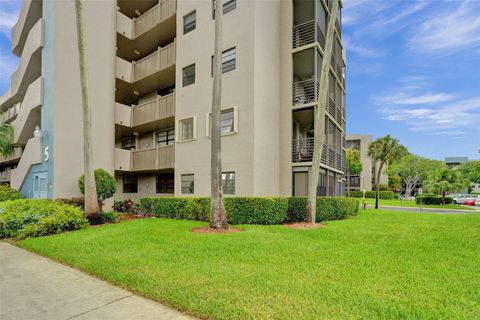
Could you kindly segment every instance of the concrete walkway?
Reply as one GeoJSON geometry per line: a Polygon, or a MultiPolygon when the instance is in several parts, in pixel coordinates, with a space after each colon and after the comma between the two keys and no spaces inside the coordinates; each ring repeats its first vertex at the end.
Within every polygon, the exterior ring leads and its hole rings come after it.
{"type": "MultiPolygon", "coordinates": [[[[471,214],[480,213],[480,210],[474,207],[471,207],[475,210],[448,209],[438,208],[427,208],[423,207],[421,210],[419,207],[409,207],[391,206],[387,206],[379,205],[379,209],[384,210],[400,211],[409,212],[427,213],[446,214],[471,214]]],[[[367,205],[367,208],[373,208],[376,206],[372,205],[367,205]]]]}
{"type": "Polygon", "coordinates": [[[4,242],[0,240],[0,319],[10,320],[75,319],[100,319],[104,320],[115,319],[194,319],[150,300],[138,296],[71,268],[34,254],[4,242]]]}

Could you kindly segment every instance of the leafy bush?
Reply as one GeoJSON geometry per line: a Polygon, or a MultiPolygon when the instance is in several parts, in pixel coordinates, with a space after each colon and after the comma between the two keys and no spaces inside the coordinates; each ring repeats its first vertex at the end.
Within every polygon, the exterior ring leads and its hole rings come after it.
{"type": "MultiPolygon", "coordinates": [[[[224,203],[229,224],[277,224],[287,221],[303,221],[305,216],[306,201],[305,197],[229,197],[224,199],[224,203]]],[[[140,206],[146,213],[154,213],[156,216],[169,218],[208,221],[210,213],[210,198],[176,197],[145,197],[140,199],[140,206]]],[[[358,200],[340,197],[319,197],[317,201],[317,221],[341,219],[357,214],[358,210],[358,200]]]]}
{"type": "MultiPolygon", "coordinates": [[[[421,194],[423,195],[418,195],[415,199],[416,204],[431,205],[441,205],[442,203],[442,197],[436,194],[421,194]]],[[[449,197],[445,197],[445,204],[452,204],[453,202],[453,198],[449,197]]]]}
{"type": "MultiPolygon", "coordinates": [[[[379,191],[388,191],[390,190],[387,184],[379,184],[379,191]]],[[[377,184],[373,184],[372,187],[372,191],[376,191],[377,184]]]]}
{"type": "Polygon", "coordinates": [[[101,215],[103,219],[103,223],[115,223],[117,221],[117,217],[120,215],[114,212],[102,212],[101,215]]]}
{"type": "Polygon", "coordinates": [[[114,203],[113,208],[115,212],[126,213],[134,213],[135,211],[135,206],[134,202],[129,199],[127,200],[118,200],[114,201],[114,203]]]}
{"type": "MultiPolygon", "coordinates": [[[[99,204],[101,208],[104,200],[113,196],[116,191],[116,182],[114,177],[109,173],[103,169],[95,169],[94,173],[97,193],[99,204]]],[[[78,186],[82,194],[84,194],[84,174],[78,179],[78,186]]]]}
{"type": "Polygon", "coordinates": [[[84,210],[84,198],[59,198],[54,201],[56,201],[63,204],[67,204],[75,206],[83,210],[84,210]]]}
{"type": "Polygon", "coordinates": [[[86,219],[83,216],[82,210],[74,206],[61,203],[49,200],[19,199],[7,201],[0,203],[0,238],[13,237],[23,238],[41,236],[51,234],[59,233],[63,231],[76,230],[84,227],[88,224],[86,219]]]}
{"type": "MultiPolygon", "coordinates": [[[[392,191],[380,191],[379,194],[379,198],[382,199],[388,200],[390,199],[394,199],[395,195],[392,191]]],[[[363,198],[363,191],[350,191],[348,194],[349,197],[363,198]]],[[[375,198],[376,196],[376,192],[374,191],[366,191],[365,193],[365,197],[368,198],[375,198]]]]}
{"type": "Polygon", "coordinates": [[[0,185],[0,202],[3,201],[20,199],[23,198],[22,194],[16,190],[11,188],[8,186],[4,185],[0,185]]]}
{"type": "MultiPolygon", "coordinates": [[[[341,197],[318,197],[316,207],[316,222],[334,220],[341,220],[358,214],[359,208],[359,201],[356,199],[341,197]]],[[[304,221],[306,212],[307,197],[290,197],[288,200],[288,208],[285,220],[289,222],[295,222],[304,221]]]]}

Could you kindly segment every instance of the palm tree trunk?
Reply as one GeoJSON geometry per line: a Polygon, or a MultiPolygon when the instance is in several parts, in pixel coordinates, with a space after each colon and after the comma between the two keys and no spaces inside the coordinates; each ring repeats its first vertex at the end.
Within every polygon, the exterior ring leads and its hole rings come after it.
{"type": "Polygon", "coordinates": [[[380,184],[380,180],[381,174],[384,164],[383,160],[382,162],[381,160],[377,175],[376,182],[376,194],[375,205],[375,209],[378,209],[379,207],[379,198],[380,184]]]}
{"type": "Polygon", "coordinates": [[[316,223],[316,205],[317,189],[319,180],[320,166],[323,148],[323,144],[325,143],[325,114],[328,90],[330,65],[333,47],[335,22],[339,5],[339,0],[334,0],[328,23],[325,48],[322,62],[322,66],[320,80],[320,85],[318,98],[318,102],[315,114],[314,133],[314,147],[312,163],[311,175],[309,183],[305,222],[309,223],[316,223]]]}
{"type": "Polygon", "coordinates": [[[94,175],[93,162],[92,136],[91,113],[91,107],[89,102],[88,71],[88,66],[83,19],[83,4],[81,0],[75,0],[77,27],[77,35],[81,86],[82,96],[83,117],[84,137],[84,174],[85,204],[85,216],[90,217],[99,214],[100,210],[98,200],[94,175]]]}
{"type": "Polygon", "coordinates": [[[215,0],[215,42],[213,74],[212,106],[211,123],[211,202],[210,227],[216,229],[228,229],[228,227],[223,200],[222,179],[221,141],[221,135],[220,126],[221,118],[222,72],[222,31],[223,9],[223,0],[215,0]]]}

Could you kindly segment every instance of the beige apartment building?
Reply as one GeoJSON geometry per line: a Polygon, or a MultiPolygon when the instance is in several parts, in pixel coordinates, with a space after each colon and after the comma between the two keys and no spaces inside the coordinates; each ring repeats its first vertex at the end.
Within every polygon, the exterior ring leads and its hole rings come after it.
{"type": "MultiPolygon", "coordinates": [[[[94,164],[116,176],[118,190],[115,198],[136,200],[145,195],[208,196],[210,191],[210,121],[215,14],[212,0],[115,0],[85,1],[84,11],[89,69],[90,98],[93,120],[94,164]]],[[[226,195],[249,196],[306,195],[313,152],[314,107],[318,98],[319,80],[330,0],[294,0],[272,1],[223,0],[224,28],[223,40],[222,145],[224,191],[226,195]]],[[[12,30],[12,52],[21,58],[18,67],[11,79],[11,87],[0,99],[4,122],[13,125],[15,153],[0,161],[0,179],[21,191],[26,197],[47,198],[68,198],[80,196],[76,183],[83,170],[83,130],[74,1],[25,0],[17,23],[12,30]]],[[[333,56],[331,60],[330,81],[325,130],[327,143],[323,147],[319,195],[344,195],[345,116],[345,51],[341,42],[341,12],[337,18],[333,56]]]]}
{"type": "MultiPolygon", "coordinates": [[[[360,160],[362,164],[362,171],[360,175],[351,175],[347,174],[350,178],[350,183],[345,184],[347,189],[353,191],[361,191],[363,190],[370,191],[375,183],[376,176],[375,175],[376,170],[375,165],[371,158],[368,155],[368,148],[372,140],[372,135],[347,134],[346,139],[346,147],[353,149],[358,150],[360,154],[360,160]]],[[[380,184],[388,185],[388,175],[385,167],[380,178],[380,184]]]]}

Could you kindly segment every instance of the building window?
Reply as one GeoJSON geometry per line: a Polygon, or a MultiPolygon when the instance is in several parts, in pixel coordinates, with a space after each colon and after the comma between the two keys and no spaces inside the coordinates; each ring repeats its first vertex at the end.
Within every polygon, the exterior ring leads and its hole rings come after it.
{"type": "MultiPolygon", "coordinates": [[[[236,67],[236,48],[234,47],[223,52],[222,55],[222,73],[226,73],[226,72],[234,70],[236,67]]],[[[213,62],[214,57],[212,55],[211,60],[211,73],[213,77],[213,66],[214,60],[213,62]]]]}
{"type": "Polygon", "coordinates": [[[184,194],[194,194],[194,174],[185,174],[181,175],[181,193],[184,194]]]}
{"type": "Polygon", "coordinates": [[[183,21],[183,33],[185,34],[191,31],[195,30],[196,26],[196,11],[194,11],[184,16],[183,21]]]}
{"type": "Polygon", "coordinates": [[[161,173],[156,175],[156,193],[167,194],[173,194],[174,192],[174,173],[161,173]]]}
{"type": "Polygon", "coordinates": [[[174,129],[169,129],[165,130],[162,130],[157,132],[156,135],[157,146],[163,146],[170,145],[174,144],[174,139],[175,132],[174,134],[174,129]]]}
{"type": "MultiPolygon", "coordinates": [[[[223,2],[223,14],[225,15],[227,13],[236,9],[236,0],[222,0],[223,2]]],[[[213,0],[212,3],[213,7],[212,14],[213,19],[215,19],[215,0],[213,0]]]]}
{"type": "Polygon", "coordinates": [[[121,142],[121,148],[127,150],[135,149],[136,147],[136,138],[135,136],[131,136],[129,137],[123,138],[121,142]]]}
{"type": "Polygon", "coordinates": [[[223,174],[222,172],[222,177],[223,193],[226,195],[234,195],[235,193],[235,172],[224,172],[223,174]]]}
{"type": "Polygon", "coordinates": [[[138,191],[138,176],[134,175],[124,175],[123,178],[123,193],[137,193],[138,191]]]}
{"type": "MultiPolygon", "coordinates": [[[[237,122],[238,116],[236,107],[232,107],[232,108],[222,110],[221,113],[221,121],[220,126],[221,134],[224,135],[235,133],[238,131],[237,128],[237,122]]],[[[211,128],[211,114],[208,114],[207,119],[208,123],[207,124],[207,136],[210,136],[211,128]]]]}
{"type": "Polygon", "coordinates": [[[195,64],[193,64],[184,68],[183,69],[183,87],[190,85],[195,83],[195,64]]]}
{"type": "Polygon", "coordinates": [[[178,121],[178,126],[177,124],[178,130],[178,141],[187,141],[196,139],[196,117],[192,117],[184,119],[178,121]]]}

